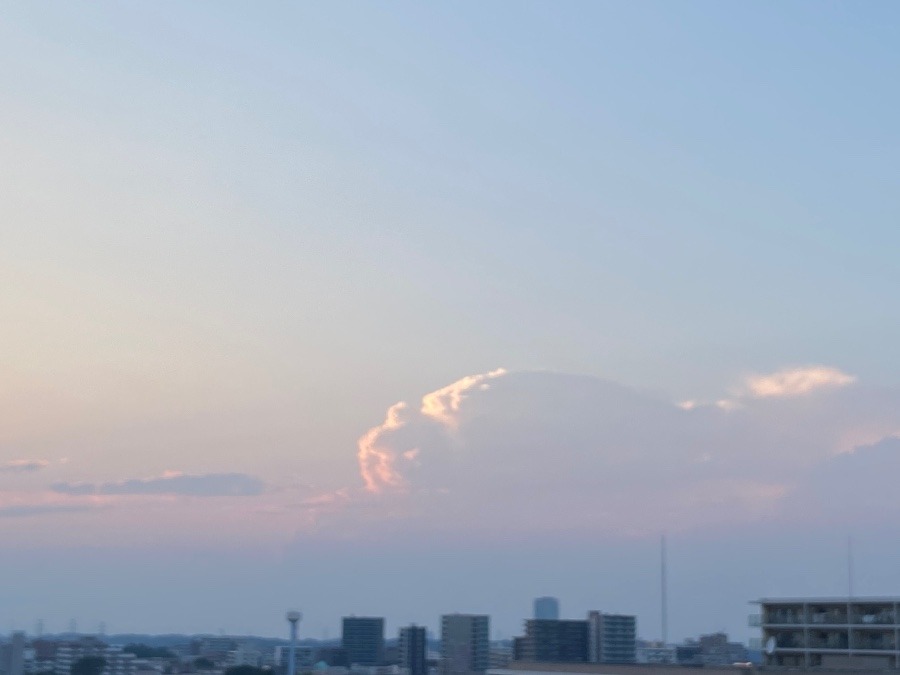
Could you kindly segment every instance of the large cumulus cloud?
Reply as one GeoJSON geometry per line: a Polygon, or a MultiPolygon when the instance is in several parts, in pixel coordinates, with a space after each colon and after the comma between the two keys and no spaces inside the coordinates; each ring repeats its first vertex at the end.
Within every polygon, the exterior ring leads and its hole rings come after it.
{"type": "MultiPolygon", "coordinates": [[[[863,474],[869,471],[864,447],[900,432],[900,396],[897,391],[868,388],[834,367],[811,366],[749,376],[718,401],[676,404],[658,396],[593,377],[546,372],[508,372],[501,370],[467,377],[423,396],[417,403],[401,402],[389,408],[384,422],[361,436],[358,453],[362,479],[372,498],[405,505],[405,514],[436,527],[463,527],[505,532],[547,530],[644,532],[773,518],[818,518],[815,483],[824,480],[822,470],[837,457],[863,474]]],[[[891,497],[894,516],[900,509],[900,497],[891,497]]]]}

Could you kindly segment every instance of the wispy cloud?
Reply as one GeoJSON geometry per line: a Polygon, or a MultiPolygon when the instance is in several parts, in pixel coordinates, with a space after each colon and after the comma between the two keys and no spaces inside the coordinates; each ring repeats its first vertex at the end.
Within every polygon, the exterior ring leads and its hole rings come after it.
{"type": "Polygon", "coordinates": [[[84,503],[63,504],[27,504],[0,506],[0,518],[14,518],[38,516],[52,514],[76,513],[96,510],[103,507],[94,504],[84,503]]]}
{"type": "Polygon", "coordinates": [[[74,496],[61,494],[45,489],[33,491],[8,491],[0,492],[0,518],[22,518],[27,517],[93,511],[107,508],[110,504],[108,498],[93,496],[74,496]]]}
{"type": "Polygon", "coordinates": [[[265,483],[256,477],[240,473],[183,474],[175,472],[168,472],[161,476],[141,479],[129,479],[120,481],[100,483],[78,482],[60,482],[52,485],[51,489],[57,493],[76,496],[83,495],[170,495],[204,497],[237,497],[261,495],[265,489],[265,483]]]}
{"type": "Polygon", "coordinates": [[[36,472],[49,466],[49,461],[41,459],[16,459],[0,464],[0,473],[23,473],[36,472]]]}

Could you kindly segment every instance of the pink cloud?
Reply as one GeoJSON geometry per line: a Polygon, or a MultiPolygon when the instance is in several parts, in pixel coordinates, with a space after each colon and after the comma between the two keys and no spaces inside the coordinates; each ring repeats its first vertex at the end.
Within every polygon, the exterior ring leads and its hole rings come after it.
{"type": "Polygon", "coordinates": [[[787,397],[801,396],[817,390],[842,387],[855,383],[856,378],[835,368],[820,365],[785,369],[766,375],[754,375],[747,378],[746,389],[748,395],[754,398],[787,397]]]}

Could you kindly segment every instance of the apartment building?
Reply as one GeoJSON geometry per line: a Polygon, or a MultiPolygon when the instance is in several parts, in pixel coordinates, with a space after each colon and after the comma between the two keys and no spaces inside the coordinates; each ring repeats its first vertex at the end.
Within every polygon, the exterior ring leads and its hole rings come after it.
{"type": "Polygon", "coordinates": [[[489,667],[490,661],[489,634],[489,617],[484,615],[450,614],[441,616],[441,671],[446,675],[457,675],[467,673],[483,673],[489,667]]]}
{"type": "Polygon", "coordinates": [[[750,624],[761,628],[765,665],[769,667],[847,669],[900,669],[900,597],[876,597],[858,598],[837,597],[833,598],[799,598],[779,599],[767,598],[759,600],[760,614],[750,616],[750,624]]]}

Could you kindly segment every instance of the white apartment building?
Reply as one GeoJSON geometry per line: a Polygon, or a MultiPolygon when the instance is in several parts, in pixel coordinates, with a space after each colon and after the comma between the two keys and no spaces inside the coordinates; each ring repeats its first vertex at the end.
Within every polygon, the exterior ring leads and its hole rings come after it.
{"type": "Polygon", "coordinates": [[[795,598],[779,599],[765,598],[758,601],[761,613],[750,616],[750,624],[761,628],[765,665],[769,667],[849,669],[900,669],[900,597],[871,597],[861,598],[834,597],[830,598],[795,598]]]}
{"type": "Polygon", "coordinates": [[[54,665],[54,675],[70,675],[72,665],[80,659],[86,656],[98,656],[104,658],[107,663],[103,675],[134,675],[136,667],[134,654],[122,652],[121,647],[112,647],[92,642],[83,642],[60,645],[57,650],[56,659],[54,665]]]}

